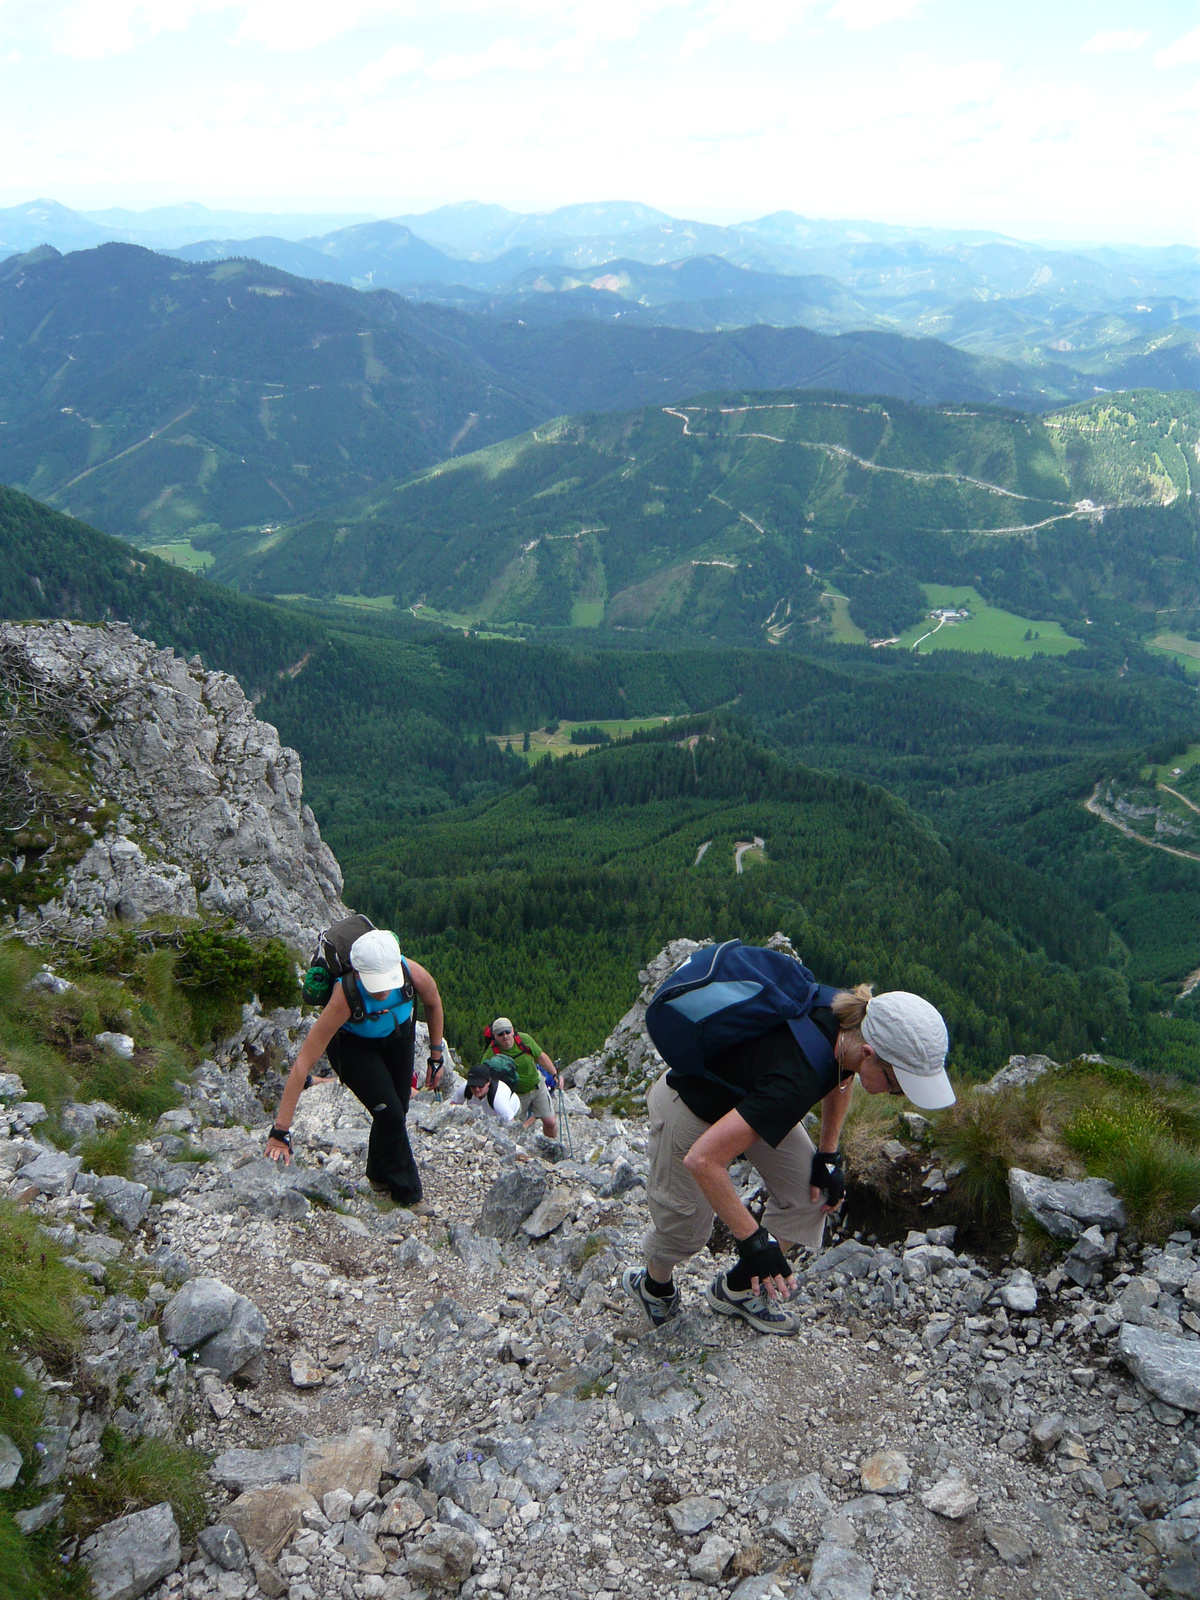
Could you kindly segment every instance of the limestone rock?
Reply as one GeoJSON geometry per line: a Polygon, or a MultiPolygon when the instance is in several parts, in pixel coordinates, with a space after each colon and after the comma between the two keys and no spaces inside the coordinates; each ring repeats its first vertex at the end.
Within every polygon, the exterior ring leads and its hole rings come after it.
{"type": "Polygon", "coordinates": [[[301,1445],[288,1445],[263,1449],[235,1448],[225,1451],[216,1458],[209,1470],[209,1474],[220,1486],[240,1492],[281,1483],[298,1482],[304,1453],[301,1445]]]}
{"type": "Polygon", "coordinates": [[[146,1510],[133,1513],[103,1525],[80,1547],[80,1556],[90,1569],[93,1600],[135,1600],[178,1566],[181,1554],[180,1533],[170,1504],[164,1502],[146,1510]]]}
{"type": "Polygon", "coordinates": [[[1014,1219],[1019,1223],[1025,1216],[1031,1216],[1055,1237],[1075,1240],[1089,1226],[1095,1225],[1119,1232],[1125,1228],[1127,1221],[1125,1210],[1111,1183],[1106,1179],[1090,1178],[1076,1181],[1054,1180],[1013,1167],[1009,1173],[1009,1189],[1014,1219]]]}
{"type": "Polygon", "coordinates": [[[853,1550],[831,1538],[823,1538],[817,1549],[809,1577],[809,1587],[814,1600],[871,1600],[874,1583],[874,1571],[871,1565],[853,1550]]]}
{"type": "Polygon", "coordinates": [[[415,1549],[410,1549],[408,1558],[409,1574],[419,1582],[435,1587],[457,1587],[469,1576],[476,1557],[476,1543],[468,1533],[438,1523],[425,1536],[415,1549]]]}
{"type": "Polygon", "coordinates": [[[132,1060],[135,1050],[135,1040],[129,1035],[121,1032],[103,1031],[93,1036],[94,1042],[124,1060],[132,1060]]]}
{"type": "Polygon", "coordinates": [[[245,1296],[238,1295],[235,1299],[231,1315],[226,1327],[205,1341],[198,1349],[202,1364],[215,1370],[223,1381],[247,1368],[264,1350],[268,1333],[268,1323],[259,1308],[245,1296]]]}
{"type": "Polygon", "coordinates": [[[1033,1552],[1033,1547],[1029,1539],[1021,1532],[1005,1525],[993,1522],[983,1522],[983,1530],[988,1542],[1005,1565],[1023,1565],[1031,1559],[1033,1552]]]}
{"type": "Polygon", "coordinates": [[[154,916],[230,916],[251,931],[280,937],[301,949],[312,944],[318,930],[343,914],[340,871],[301,795],[300,758],[281,744],[275,728],[259,721],[235,678],[183,661],[139,637],[122,622],[93,627],[58,621],[0,627],[0,642],[24,656],[31,673],[61,691],[79,690],[77,722],[97,791],[138,822],[135,836],[113,832],[96,841],[66,874],[53,899],[20,919],[32,931],[49,924],[80,937],[101,932],[111,918],[135,923],[154,916]],[[103,716],[95,706],[95,690],[104,690],[103,716]]]}
{"type": "Polygon", "coordinates": [[[306,1447],[300,1475],[300,1483],[319,1499],[334,1489],[345,1489],[352,1497],[366,1488],[376,1494],[387,1460],[387,1446],[381,1437],[370,1428],[360,1427],[339,1436],[315,1443],[306,1447]]]}
{"type": "Polygon", "coordinates": [[[921,1503],[929,1510],[950,1520],[959,1520],[975,1511],[978,1506],[979,1494],[960,1478],[946,1476],[920,1495],[921,1503]]]}
{"type": "Polygon", "coordinates": [[[1020,1314],[1030,1314],[1036,1310],[1038,1297],[1037,1290],[1031,1274],[1026,1269],[1017,1269],[1000,1291],[1001,1302],[1008,1311],[1020,1314]]]}
{"type": "Polygon", "coordinates": [[[24,1535],[29,1536],[41,1531],[52,1523],[58,1516],[65,1502],[65,1494],[59,1493],[48,1498],[34,1507],[16,1510],[13,1514],[13,1520],[24,1535]]]}
{"type": "Polygon", "coordinates": [[[249,1558],[245,1543],[236,1529],[228,1523],[218,1523],[202,1530],[197,1537],[197,1544],[206,1557],[227,1571],[241,1571],[247,1566],[249,1558]]]}
{"type": "Polygon", "coordinates": [[[145,1184],[133,1182],[117,1175],[98,1176],[81,1172],[74,1179],[74,1191],[88,1194],[100,1203],[119,1225],[131,1233],[148,1217],[152,1201],[152,1191],[145,1184]]]}
{"type": "Polygon", "coordinates": [[[532,1239],[541,1239],[547,1237],[567,1219],[573,1215],[576,1208],[575,1196],[569,1190],[557,1189],[548,1194],[540,1203],[531,1215],[526,1218],[521,1225],[523,1231],[532,1239]]]}
{"type": "Polygon", "coordinates": [[[305,1350],[296,1350],[290,1359],[289,1368],[291,1383],[298,1389],[309,1389],[319,1387],[325,1382],[327,1374],[305,1350]]]}
{"type": "Polygon", "coordinates": [[[517,1164],[501,1172],[484,1197],[477,1227],[478,1232],[500,1239],[512,1238],[543,1201],[546,1190],[546,1179],[541,1165],[517,1164]]]}
{"type": "Polygon", "coordinates": [[[1088,1286],[1106,1261],[1111,1260],[1115,1252],[1115,1241],[1111,1245],[1098,1226],[1093,1225],[1082,1232],[1063,1261],[1064,1269],[1076,1284],[1082,1287],[1088,1286]]]}
{"type": "Polygon", "coordinates": [[[718,1584],[735,1552],[735,1546],[719,1534],[714,1534],[705,1541],[700,1551],[692,1557],[689,1566],[689,1576],[696,1581],[712,1585],[718,1584]]]}
{"type": "Polygon", "coordinates": [[[667,1515],[676,1532],[683,1535],[697,1535],[725,1512],[723,1501],[704,1496],[689,1496],[667,1507],[667,1515]]]}
{"type": "Polygon", "coordinates": [[[309,1491],[297,1484],[276,1484],[268,1487],[252,1489],[242,1494],[225,1509],[225,1521],[236,1529],[250,1552],[273,1562],[283,1548],[299,1530],[304,1511],[318,1511],[317,1501],[309,1491]]]}
{"type": "Polygon", "coordinates": [[[381,1574],[386,1570],[386,1560],[378,1544],[358,1526],[353,1522],[347,1522],[344,1533],[342,1546],[348,1557],[359,1572],[381,1574]]]}
{"type": "Polygon", "coordinates": [[[891,1450],[883,1450],[867,1457],[860,1463],[860,1478],[864,1492],[885,1495],[899,1495],[907,1492],[911,1481],[911,1472],[907,1459],[902,1453],[891,1450]]]}
{"type": "Polygon", "coordinates": [[[163,1338],[182,1352],[190,1351],[228,1326],[238,1296],[234,1290],[214,1277],[197,1277],[188,1281],[165,1307],[162,1317],[163,1338]]]}
{"type": "Polygon", "coordinates": [[[1058,1063],[1043,1055],[1034,1054],[1027,1056],[1014,1055],[1009,1058],[1008,1065],[999,1071],[985,1084],[977,1092],[994,1094],[1008,1088],[1023,1087],[1037,1080],[1048,1072],[1060,1070],[1058,1063]]]}
{"type": "Polygon", "coordinates": [[[33,1184],[42,1194],[52,1197],[62,1196],[71,1190],[82,1163],[79,1157],[52,1150],[47,1150],[20,1169],[22,1182],[33,1184]]]}
{"type": "Polygon", "coordinates": [[[0,1490],[6,1490],[12,1487],[20,1473],[23,1465],[23,1458],[19,1449],[7,1435],[0,1433],[0,1490]]]}
{"type": "Polygon", "coordinates": [[[1200,1344],[1126,1322],[1121,1328],[1117,1344],[1120,1356],[1134,1376],[1159,1400],[1180,1410],[1200,1413],[1200,1344]]]}

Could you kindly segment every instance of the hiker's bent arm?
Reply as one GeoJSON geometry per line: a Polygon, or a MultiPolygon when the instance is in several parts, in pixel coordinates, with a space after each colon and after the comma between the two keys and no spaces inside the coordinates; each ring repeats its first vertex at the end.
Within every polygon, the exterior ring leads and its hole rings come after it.
{"type": "Polygon", "coordinates": [[[739,1199],[728,1170],[731,1163],[759,1139],[759,1135],[735,1109],[707,1129],[691,1147],[684,1159],[684,1165],[713,1209],[738,1240],[746,1239],[758,1231],[759,1223],[739,1199]]]}
{"type": "MultiPolygon", "coordinates": [[[[281,1098],[274,1125],[284,1131],[290,1129],[297,1104],[307,1078],[335,1034],[350,1017],[349,1006],[339,984],[335,989],[324,1009],[307,1036],[290,1069],[281,1098]]],[[[273,1159],[291,1163],[291,1151],[283,1142],[269,1138],[266,1153],[273,1159]]]]}
{"type": "MultiPolygon", "coordinates": [[[[414,988],[424,1007],[431,1053],[442,1051],[444,1042],[444,1011],[437,985],[431,974],[416,962],[410,960],[408,964],[414,988]]],[[[442,1072],[442,1064],[435,1065],[431,1062],[427,1068],[425,1088],[436,1087],[442,1072]]]]}
{"type": "Polygon", "coordinates": [[[538,1065],[551,1075],[558,1084],[560,1076],[556,1066],[545,1050],[543,1050],[538,1059],[538,1065]]]}
{"type": "MultiPolygon", "coordinates": [[[[848,1082],[830,1091],[822,1101],[820,1130],[817,1148],[819,1153],[833,1155],[837,1152],[841,1134],[852,1099],[855,1079],[851,1078],[848,1082]]],[[[810,1185],[810,1199],[814,1205],[818,1203],[823,1192],[819,1186],[810,1185]]],[[[841,1202],[839,1198],[836,1204],[823,1206],[826,1213],[836,1210],[841,1202]]]]}

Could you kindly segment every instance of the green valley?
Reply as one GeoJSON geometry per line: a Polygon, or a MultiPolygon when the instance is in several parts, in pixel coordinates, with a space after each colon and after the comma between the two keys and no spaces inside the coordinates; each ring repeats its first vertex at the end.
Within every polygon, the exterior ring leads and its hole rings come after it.
{"type": "Polygon", "coordinates": [[[1200,470],[1200,398],[1147,392],[1087,402],[1039,419],[1011,412],[791,392],[723,395],[609,416],[570,417],[418,474],[338,509],[259,536],[199,538],[216,557],[213,575],[250,592],[391,597],[398,607],[475,628],[564,629],[768,645],[903,636],[928,613],[922,583],[976,594],[972,647],[1024,655],[1023,643],[1067,651],[1090,627],[1148,637],[1163,606],[1200,618],[1193,474],[1200,470]]]}

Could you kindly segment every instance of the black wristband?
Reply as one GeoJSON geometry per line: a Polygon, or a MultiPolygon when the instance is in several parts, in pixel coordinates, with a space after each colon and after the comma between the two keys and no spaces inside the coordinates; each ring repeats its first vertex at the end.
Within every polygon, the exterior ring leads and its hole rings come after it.
{"type": "Polygon", "coordinates": [[[289,1130],[282,1130],[275,1126],[273,1126],[268,1137],[276,1140],[286,1145],[289,1150],[293,1149],[289,1130]]]}
{"type": "Polygon", "coordinates": [[[749,1255],[767,1248],[770,1244],[775,1242],[765,1227],[759,1226],[755,1233],[744,1239],[735,1240],[736,1247],[740,1258],[745,1259],[749,1255]]]}
{"type": "Polygon", "coordinates": [[[814,1153],[810,1178],[810,1184],[825,1193],[828,1205],[835,1207],[840,1204],[846,1193],[846,1181],[844,1169],[844,1159],[840,1152],[828,1153],[819,1151],[814,1153]]]}

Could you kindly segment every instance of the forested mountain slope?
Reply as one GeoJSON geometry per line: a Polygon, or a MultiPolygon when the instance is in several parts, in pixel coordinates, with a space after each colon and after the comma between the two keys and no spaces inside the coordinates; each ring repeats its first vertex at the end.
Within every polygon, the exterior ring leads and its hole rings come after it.
{"type": "Polygon", "coordinates": [[[809,624],[829,619],[826,590],[840,588],[871,637],[898,633],[925,611],[919,582],[975,585],[996,604],[1084,628],[1086,618],[1133,626],[1139,612],[1198,604],[1195,479],[1200,470],[1200,399],[1147,392],[1093,401],[1038,418],[1000,410],[926,407],[843,395],[742,392],[641,409],[617,417],[570,417],[383,489],[353,505],[264,536],[203,541],[216,553],[215,575],[259,592],[392,596],[397,606],[424,606],[460,621],[638,629],[742,643],[795,641],[809,624]]]}
{"type": "Polygon", "coordinates": [[[0,485],[0,618],[14,621],[56,616],[88,622],[125,621],[143,636],[188,656],[199,650],[209,668],[221,668],[237,675],[249,693],[302,662],[324,634],[321,625],[303,615],[243,597],[183,571],[149,554],[141,555],[122,542],[0,485]]]}
{"type": "Polygon", "coordinates": [[[297,277],[246,259],[192,265],[127,244],[59,255],[48,248],[0,264],[0,478],[119,535],[147,544],[209,531],[279,524],[470,448],[516,434],[542,419],[587,408],[605,410],[681,398],[715,386],[825,386],[932,401],[1047,403],[1040,384],[1019,368],[982,361],[934,341],[871,332],[832,339],[801,329],[751,329],[729,334],[584,323],[530,327],[297,277]]]}
{"type": "Polygon", "coordinates": [[[1109,929],[1070,895],[1000,858],[944,844],[927,824],[876,786],[784,765],[728,730],[715,726],[681,740],[679,730],[578,758],[540,764],[516,793],[404,832],[387,846],[348,864],[347,896],[404,933],[409,945],[440,975],[460,1012],[454,1024],[468,1035],[499,1008],[547,1028],[553,1049],[569,1056],[601,1036],[628,983],[629,966],[645,959],[665,934],[762,939],[781,927],[821,977],[841,984],[865,979],[926,992],[947,1014],[959,1068],[981,1070],[1040,1039],[1042,1049],[1069,1057],[1126,1027],[1128,1006],[1110,959],[1109,929]],[[735,867],[735,845],[766,840],[740,874],[735,867]]]}

